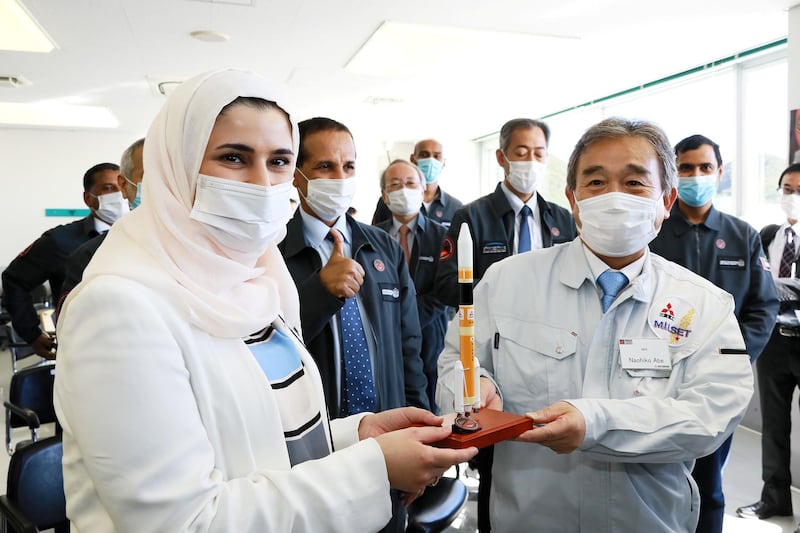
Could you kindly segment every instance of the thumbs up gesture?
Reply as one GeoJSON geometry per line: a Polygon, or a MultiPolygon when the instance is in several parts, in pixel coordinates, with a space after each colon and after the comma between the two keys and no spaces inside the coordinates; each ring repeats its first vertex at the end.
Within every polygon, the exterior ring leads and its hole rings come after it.
{"type": "Polygon", "coordinates": [[[351,298],[356,295],[364,281],[364,271],[359,263],[345,256],[344,251],[344,241],[342,235],[336,230],[331,230],[331,235],[333,239],[333,251],[330,258],[320,271],[320,280],[328,292],[339,298],[351,298]]]}

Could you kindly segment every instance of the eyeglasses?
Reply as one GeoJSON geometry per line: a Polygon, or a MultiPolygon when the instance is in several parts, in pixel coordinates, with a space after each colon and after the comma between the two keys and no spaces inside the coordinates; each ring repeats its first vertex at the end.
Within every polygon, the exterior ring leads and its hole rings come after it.
{"type": "Polygon", "coordinates": [[[783,195],[800,195],[800,189],[793,189],[784,186],[784,187],[779,188],[776,190],[780,191],[783,195]]]}

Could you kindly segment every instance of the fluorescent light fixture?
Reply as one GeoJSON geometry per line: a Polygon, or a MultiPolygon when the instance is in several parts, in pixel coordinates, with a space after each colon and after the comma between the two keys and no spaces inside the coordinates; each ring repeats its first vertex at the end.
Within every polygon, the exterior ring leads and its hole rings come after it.
{"type": "Polygon", "coordinates": [[[0,124],[19,126],[30,126],[64,128],[115,128],[120,124],[109,109],[105,107],[66,104],[54,102],[24,103],[0,102],[0,124]]]}
{"type": "Polygon", "coordinates": [[[22,4],[17,0],[0,0],[0,50],[47,53],[57,47],[53,41],[22,4]]]}
{"type": "Polygon", "coordinates": [[[455,28],[384,21],[345,66],[348,73],[395,78],[422,77],[431,74],[469,70],[473,73],[476,68],[495,65],[505,56],[538,53],[537,56],[550,54],[554,46],[572,49],[580,41],[576,38],[455,28]]]}

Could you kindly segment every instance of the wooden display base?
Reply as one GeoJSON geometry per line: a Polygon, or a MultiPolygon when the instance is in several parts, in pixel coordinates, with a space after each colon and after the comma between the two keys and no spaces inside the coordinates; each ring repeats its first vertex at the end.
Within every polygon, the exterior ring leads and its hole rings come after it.
{"type": "MultiPolygon", "coordinates": [[[[528,417],[491,409],[482,409],[477,414],[473,413],[471,417],[478,421],[481,427],[478,431],[466,434],[453,433],[448,437],[434,444],[434,446],[456,449],[471,447],[483,448],[499,442],[511,439],[533,428],[533,421],[528,417]]],[[[451,426],[455,418],[455,413],[445,415],[444,427],[451,426]]]]}

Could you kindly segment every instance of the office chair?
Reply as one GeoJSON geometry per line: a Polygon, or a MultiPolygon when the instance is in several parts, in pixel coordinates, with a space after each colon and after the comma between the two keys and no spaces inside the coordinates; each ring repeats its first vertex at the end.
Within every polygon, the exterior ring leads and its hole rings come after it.
{"type": "Polygon", "coordinates": [[[53,391],[55,375],[55,365],[51,364],[29,367],[21,370],[11,377],[8,400],[4,402],[6,413],[6,447],[9,454],[13,454],[15,450],[38,440],[38,430],[41,424],[57,423],[53,402],[53,391]],[[31,434],[31,438],[12,446],[12,428],[29,427],[31,434]]]}
{"type": "Polygon", "coordinates": [[[2,532],[10,531],[18,533],[37,533],[42,530],[55,528],[56,533],[66,533],[69,529],[69,523],[66,516],[66,508],[61,461],[63,452],[61,436],[57,435],[31,444],[17,451],[11,458],[8,471],[6,495],[0,497],[0,513],[2,513],[2,532]]]}
{"type": "Polygon", "coordinates": [[[443,531],[451,524],[463,507],[467,499],[467,487],[460,479],[448,477],[441,477],[436,485],[427,487],[423,495],[409,505],[407,509],[408,515],[408,524],[406,528],[406,533],[437,533],[443,531]]]}

